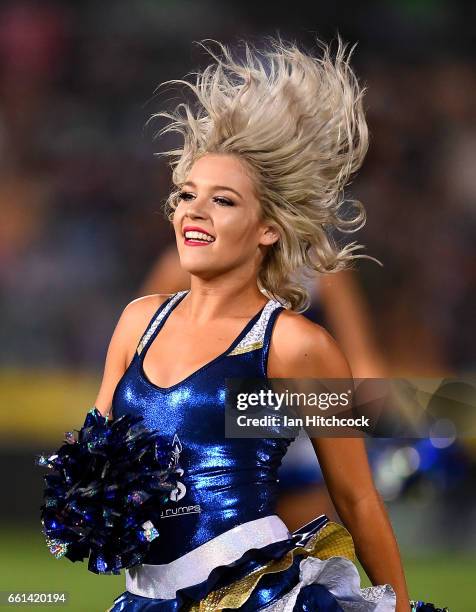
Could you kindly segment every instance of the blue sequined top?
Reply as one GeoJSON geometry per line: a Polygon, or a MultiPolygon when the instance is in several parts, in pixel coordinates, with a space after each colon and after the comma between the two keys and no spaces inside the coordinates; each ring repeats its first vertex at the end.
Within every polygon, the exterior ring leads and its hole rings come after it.
{"type": "Polygon", "coordinates": [[[144,356],[175,306],[184,298],[188,291],[182,291],[171,295],[157,310],[143,335],[131,362],[115,389],[112,404],[113,418],[129,413],[142,416],[147,427],[160,430],[172,442],[177,462],[184,471],[174,498],[163,509],[158,528],[161,536],[152,541],[150,550],[143,562],[149,564],[164,564],[172,561],[226,531],[242,523],[275,513],[277,493],[277,470],[292,438],[260,438],[256,439],[224,438],[225,378],[267,378],[267,360],[272,329],[277,316],[284,308],[278,301],[270,300],[249,322],[227,350],[177,384],[164,388],[152,383],[147,377],[143,368],[144,356]]]}

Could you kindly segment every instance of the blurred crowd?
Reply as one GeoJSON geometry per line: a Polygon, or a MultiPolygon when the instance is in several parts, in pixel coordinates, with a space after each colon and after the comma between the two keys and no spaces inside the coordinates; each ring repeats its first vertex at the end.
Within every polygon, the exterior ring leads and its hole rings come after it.
{"type": "MultiPolygon", "coordinates": [[[[180,78],[208,59],[191,42],[208,36],[235,45],[237,33],[260,44],[262,15],[247,13],[249,3],[223,10],[218,3],[160,2],[42,3],[20,1],[0,4],[0,269],[1,315],[5,338],[0,356],[2,366],[36,366],[90,369],[100,373],[109,339],[122,307],[140,294],[139,287],[156,260],[175,239],[161,209],[170,185],[170,169],[153,152],[168,147],[170,142],[154,142],[154,125],[145,126],[150,114],[178,100],[173,93],[155,94],[156,85],[169,78],[180,78]]],[[[365,97],[371,144],[364,166],[349,188],[349,196],[363,201],[369,217],[365,229],[346,238],[366,244],[366,253],[383,261],[384,268],[366,260],[359,263],[359,274],[372,315],[376,335],[394,374],[433,374],[474,371],[475,361],[472,339],[475,335],[474,299],[476,292],[476,173],[473,166],[476,155],[476,59],[466,47],[421,53],[416,45],[413,56],[405,46],[407,20],[424,19],[424,15],[404,15],[387,2],[386,28],[401,28],[402,55],[380,38],[374,53],[376,21],[361,15],[350,28],[348,14],[336,28],[349,43],[358,42],[352,63],[367,92],[365,97]]],[[[305,27],[309,47],[310,30],[332,39],[331,16],[324,11],[322,34],[317,6],[314,20],[305,27]]],[[[448,28],[454,27],[457,4],[446,6],[448,28]]],[[[437,20],[440,34],[446,26],[437,20]]]]}

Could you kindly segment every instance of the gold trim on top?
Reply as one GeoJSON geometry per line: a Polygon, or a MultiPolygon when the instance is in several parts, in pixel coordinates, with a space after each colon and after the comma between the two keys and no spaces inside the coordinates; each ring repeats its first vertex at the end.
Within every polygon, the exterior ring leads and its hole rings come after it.
{"type": "Polygon", "coordinates": [[[259,341],[247,345],[240,348],[238,346],[226,355],[228,356],[237,355],[252,351],[263,347],[263,341],[259,341]]]}

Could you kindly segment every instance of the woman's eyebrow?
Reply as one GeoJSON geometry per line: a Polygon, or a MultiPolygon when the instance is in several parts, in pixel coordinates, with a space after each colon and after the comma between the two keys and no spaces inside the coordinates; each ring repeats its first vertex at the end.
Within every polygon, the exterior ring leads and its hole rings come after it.
{"type": "MultiPolygon", "coordinates": [[[[241,194],[231,187],[219,185],[212,185],[211,184],[210,189],[214,190],[215,189],[227,190],[232,192],[242,199],[242,198],[241,194]]],[[[196,188],[196,184],[192,181],[187,181],[182,185],[185,186],[189,186],[195,188],[196,188]]]]}

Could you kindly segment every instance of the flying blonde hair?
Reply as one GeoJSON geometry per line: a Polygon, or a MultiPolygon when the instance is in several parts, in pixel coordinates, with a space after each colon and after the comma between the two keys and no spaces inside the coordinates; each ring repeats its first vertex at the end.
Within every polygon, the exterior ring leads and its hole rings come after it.
{"type": "Polygon", "coordinates": [[[364,247],[353,242],[341,248],[334,239],[333,231],[355,232],[365,224],[366,214],[362,202],[351,200],[356,213],[351,217],[345,209],[344,188],[353,174],[360,168],[368,149],[368,132],[362,101],[366,88],[361,88],[349,63],[355,44],[345,58],[346,46],[338,35],[338,48],[333,60],[329,46],[316,40],[323,53],[318,58],[302,51],[294,44],[270,37],[268,48],[261,51],[244,41],[244,61],[235,60],[226,46],[212,39],[222,53],[216,53],[202,41],[200,45],[213,57],[214,62],[201,71],[193,73],[195,82],[179,79],[167,81],[162,85],[179,84],[191,89],[196,104],[180,103],[173,112],[160,112],[152,116],[169,120],[156,136],[172,132],[181,134],[183,147],[159,153],[170,158],[173,184],[178,188],[171,193],[165,203],[165,214],[171,222],[179,192],[195,160],[208,153],[231,154],[243,161],[254,180],[263,218],[279,230],[280,239],[268,248],[258,273],[258,285],[263,292],[297,312],[304,312],[311,302],[309,293],[297,274],[334,273],[349,267],[356,258],[377,259],[354,252],[364,247]]]}

